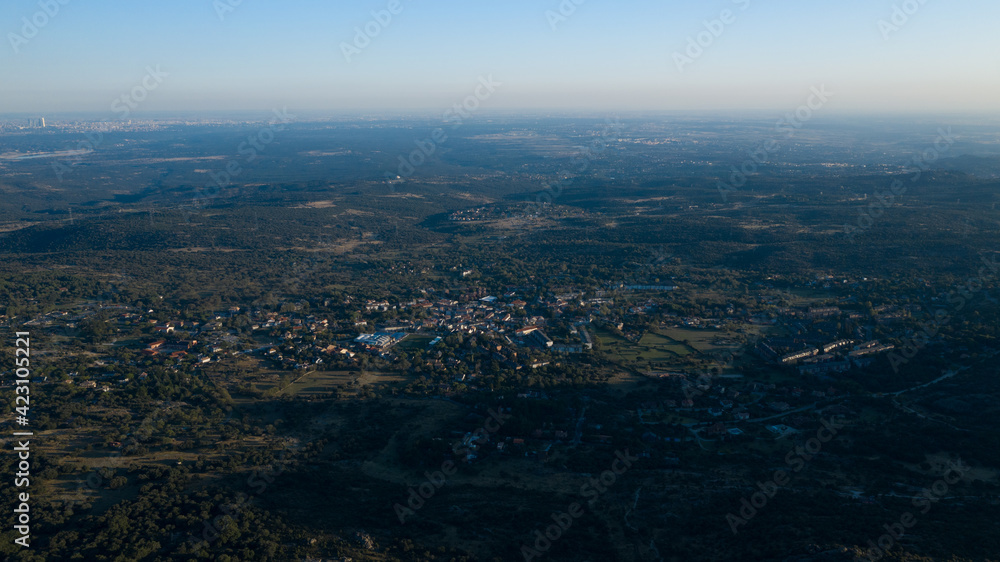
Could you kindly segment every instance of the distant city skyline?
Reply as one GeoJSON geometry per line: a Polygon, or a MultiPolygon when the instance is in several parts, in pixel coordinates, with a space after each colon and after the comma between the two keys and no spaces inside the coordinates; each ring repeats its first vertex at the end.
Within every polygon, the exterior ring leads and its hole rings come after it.
{"type": "Polygon", "coordinates": [[[987,1],[884,0],[802,1],[718,0],[690,3],[637,0],[624,4],[595,0],[517,0],[471,6],[456,0],[442,0],[431,5],[404,0],[371,0],[336,6],[317,0],[279,4],[250,0],[186,0],[142,5],[119,0],[90,3],[71,0],[12,0],[0,6],[1,30],[0,63],[9,79],[0,84],[0,114],[29,114],[34,118],[70,112],[104,113],[108,119],[133,119],[156,112],[266,111],[276,107],[335,113],[395,111],[442,112],[483,92],[483,83],[492,83],[490,94],[474,101],[475,111],[792,111],[807,101],[813,88],[825,88],[836,96],[822,107],[824,114],[887,112],[990,113],[1000,109],[1000,41],[993,29],[1000,5],[987,1]]]}

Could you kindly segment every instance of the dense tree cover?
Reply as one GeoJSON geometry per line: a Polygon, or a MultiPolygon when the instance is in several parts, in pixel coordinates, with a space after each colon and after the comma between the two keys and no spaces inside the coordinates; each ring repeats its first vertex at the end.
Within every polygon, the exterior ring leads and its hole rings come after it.
{"type": "MultiPolygon", "coordinates": [[[[587,173],[575,174],[550,204],[537,205],[538,193],[572,161],[568,151],[493,151],[478,135],[493,134],[493,127],[472,124],[415,176],[388,185],[382,173],[412,147],[412,130],[379,124],[361,135],[352,124],[308,124],[276,142],[238,184],[205,193],[201,163],[156,164],[127,173],[102,155],[68,176],[60,196],[16,175],[0,180],[4,220],[25,222],[0,235],[0,313],[6,326],[32,325],[39,393],[32,411],[33,428],[54,439],[32,456],[35,550],[13,548],[7,529],[0,550],[12,560],[291,560],[348,556],[356,560],[511,560],[568,504],[579,499],[579,487],[612,465],[617,449],[644,454],[545,555],[550,559],[778,559],[822,553],[848,559],[908,507],[902,496],[935,482],[929,455],[960,458],[984,471],[952,489],[961,499],[936,505],[889,560],[986,559],[1000,550],[987,522],[995,520],[1000,441],[995,422],[1000,385],[988,356],[1000,333],[993,258],[999,245],[996,180],[953,171],[929,171],[911,183],[907,197],[873,208],[889,182],[861,167],[829,174],[814,166],[769,168],[723,199],[718,193],[718,168],[697,161],[731,158],[731,144],[668,154],[654,144],[602,151],[587,173]],[[752,382],[816,396],[817,404],[845,408],[852,425],[734,536],[724,517],[805,438],[777,441],[758,425],[745,440],[697,440],[680,421],[641,422],[638,412],[681,400],[689,391],[680,381],[646,379],[645,371],[661,368],[708,373],[722,363],[752,382]],[[699,317],[745,348],[755,340],[745,317],[777,318],[808,294],[815,306],[839,306],[834,319],[799,319],[803,330],[829,341],[858,333],[904,348],[944,309],[949,318],[899,371],[887,356],[835,379],[805,378],[750,358],[723,359],[704,352],[657,360],[640,337],[658,330],[665,318],[699,317]],[[324,348],[350,344],[362,319],[375,326],[427,320],[431,315],[413,300],[470,302],[511,292],[528,305],[510,312],[519,321],[541,316],[551,337],[574,342],[574,323],[586,317],[597,336],[594,352],[573,357],[538,348],[518,349],[520,370],[496,357],[503,334],[449,334],[435,348],[399,346],[386,356],[331,357],[324,348]],[[393,507],[449,460],[458,471],[403,525],[393,507]],[[195,339],[209,322],[225,344],[193,344],[190,354],[214,359],[152,357],[141,352],[154,338],[195,339]],[[286,391],[319,361],[351,382],[305,398],[286,391]],[[453,446],[481,428],[498,408],[511,415],[471,464],[453,446]],[[303,320],[310,316],[330,321],[327,328],[298,338],[285,326],[252,329],[268,313],[303,320]],[[969,366],[960,376],[897,399],[876,396],[933,380],[958,363],[969,366]],[[869,322],[883,306],[901,312],[899,323],[869,322]],[[319,146],[334,149],[353,147],[336,158],[302,157],[319,146]],[[537,435],[560,444],[549,450],[514,442],[537,435]],[[292,360],[283,362],[245,352],[271,347],[292,360]],[[621,357],[615,340],[640,348],[635,362],[621,357]],[[675,291],[632,292],[627,285],[675,285],[675,291]],[[563,292],[579,294],[560,309],[542,306],[563,292]],[[168,337],[150,327],[180,320],[186,324],[168,337]],[[384,372],[400,378],[394,384],[359,384],[384,372]],[[46,325],[47,313],[67,313],[54,329],[46,325]],[[388,302],[386,310],[366,310],[367,299],[388,302]],[[871,227],[847,228],[868,212],[871,227]],[[578,301],[607,297],[611,301],[593,308],[578,301]],[[867,498],[851,498],[850,488],[864,488],[867,498]]],[[[244,130],[190,130],[177,126],[132,143],[109,133],[131,159],[151,159],[169,150],[181,158],[236,147],[244,130]]],[[[551,121],[556,141],[571,148],[592,139],[599,120],[551,121]]],[[[0,480],[0,509],[13,509],[14,487],[7,477],[0,480]]],[[[764,408],[759,390],[733,397],[740,406],[764,408]]],[[[25,137],[30,148],[66,139],[25,137]]],[[[13,473],[13,457],[3,455],[0,474],[13,473]]],[[[820,424],[819,414],[808,413],[798,427],[820,424]]],[[[13,402],[14,388],[2,387],[0,401],[13,402]]],[[[727,125],[711,130],[733,144],[727,125]]]]}

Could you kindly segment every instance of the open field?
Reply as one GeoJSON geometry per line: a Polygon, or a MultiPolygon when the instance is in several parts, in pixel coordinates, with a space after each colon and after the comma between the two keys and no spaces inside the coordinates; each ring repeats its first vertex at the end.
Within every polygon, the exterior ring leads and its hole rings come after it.
{"type": "Polygon", "coordinates": [[[646,332],[636,344],[610,331],[600,329],[596,330],[596,335],[601,341],[604,350],[610,353],[619,360],[631,363],[650,364],[669,364],[693,355],[705,354],[724,349],[732,349],[736,346],[721,345],[717,340],[736,340],[724,332],[713,330],[690,330],[671,328],[663,330],[646,332]]]}
{"type": "Polygon", "coordinates": [[[735,340],[735,336],[729,333],[718,330],[703,330],[676,328],[667,328],[660,331],[662,334],[679,342],[684,342],[689,347],[701,353],[710,353],[714,351],[725,349],[732,349],[736,346],[720,345],[717,340],[735,340]]]}
{"type": "Polygon", "coordinates": [[[325,395],[337,391],[342,392],[355,386],[359,387],[369,385],[404,382],[408,380],[406,376],[394,373],[366,372],[362,375],[360,371],[314,371],[301,376],[281,391],[281,395],[310,397],[325,395]],[[356,381],[356,385],[350,384],[356,381]]]}
{"type": "Polygon", "coordinates": [[[603,349],[611,353],[621,360],[631,362],[662,361],[674,359],[691,353],[693,350],[673,339],[651,332],[644,334],[638,343],[634,343],[619,335],[604,329],[596,329],[595,334],[601,341],[603,349]]]}
{"type": "Polygon", "coordinates": [[[280,392],[284,395],[297,396],[324,395],[347,388],[353,378],[349,371],[335,371],[331,372],[321,371],[315,371],[302,376],[280,392]]]}
{"type": "Polygon", "coordinates": [[[648,332],[639,340],[639,347],[645,351],[648,350],[654,352],[651,354],[642,354],[651,360],[666,359],[676,356],[683,357],[695,351],[692,348],[678,340],[655,332],[648,332]]]}
{"type": "Polygon", "coordinates": [[[426,349],[435,336],[426,334],[410,334],[395,346],[405,350],[413,350],[417,351],[426,349]]]}

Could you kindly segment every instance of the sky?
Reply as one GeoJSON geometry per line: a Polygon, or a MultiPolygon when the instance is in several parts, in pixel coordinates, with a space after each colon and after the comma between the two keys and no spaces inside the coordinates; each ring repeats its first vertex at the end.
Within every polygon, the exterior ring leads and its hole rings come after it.
{"type": "Polygon", "coordinates": [[[792,111],[810,100],[810,88],[823,87],[831,93],[830,112],[985,113],[1000,111],[1000,35],[995,30],[1000,4],[994,0],[519,0],[4,0],[0,5],[0,114],[87,111],[119,116],[125,103],[131,116],[163,111],[269,110],[280,107],[331,112],[372,111],[442,111],[475,95],[481,82],[493,82],[472,105],[493,110],[606,111],[792,111]]]}

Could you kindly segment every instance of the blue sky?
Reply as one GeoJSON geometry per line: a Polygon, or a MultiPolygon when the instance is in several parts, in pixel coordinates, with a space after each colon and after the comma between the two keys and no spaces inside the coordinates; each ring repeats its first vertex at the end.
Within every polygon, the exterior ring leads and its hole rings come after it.
{"type": "Polygon", "coordinates": [[[0,72],[0,113],[109,112],[114,100],[141,84],[149,66],[169,74],[138,106],[135,115],[143,111],[295,108],[301,110],[443,110],[473,93],[480,77],[491,76],[503,85],[482,105],[491,109],[636,110],[792,110],[807,99],[810,86],[823,84],[836,93],[831,112],[987,112],[1000,110],[1000,35],[995,32],[1000,6],[995,0],[750,0],[585,0],[565,19],[552,28],[546,12],[558,13],[561,0],[400,0],[403,9],[348,63],[341,49],[391,1],[245,0],[220,19],[215,6],[239,0],[69,0],[30,37],[22,34],[23,21],[42,11],[38,0],[5,0],[0,6],[0,72]],[[732,10],[732,21],[680,70],[673,57],[725,10],[732,10]],[[878,25],[906,3],[919,7],[886,40],[878,25]]]}

